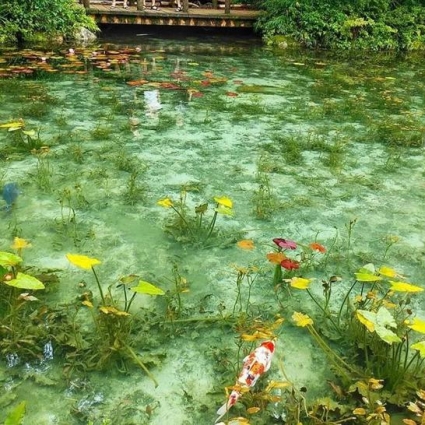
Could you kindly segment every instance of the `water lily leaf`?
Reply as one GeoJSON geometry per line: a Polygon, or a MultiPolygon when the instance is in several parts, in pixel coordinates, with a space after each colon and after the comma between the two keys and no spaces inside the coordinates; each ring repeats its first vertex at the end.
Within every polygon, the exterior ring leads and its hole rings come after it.
{"type": "Polygon", "coordinates": [[[372,313],[367,311],[361,310],[357,310],[356,312],[356,316],[359,321],[366,327],[369,332],[374,332],[375,330],[375,326],[374,322],[375,320],[374,313],[372,313]],[[372,317],[371,316],[372,321],[368,318],[369,314],[369,312],[372,317]]]}
{"type": "Polygon", "coordinates": [[[403,341],[392,331],[383,326],[377,326],[376,329],[376,334],[385,342],[391,345],[394,341],[394,343],[399,343],[403,341]]]}
{"type": "Polygon", "coordinates": [[[100,311],[105,314],[111,314],[117,316],[129,316],[130,314],[130,313],[123,311],[119,310],[112,306],[103,306],[99,308],[100,311]]]}
{"type": "Polygon", "coordinates": [[[371,282],[378,281],[382,280],[382,277],[375,275],[371,273],[365,272],[357,272],[356,274],[355,272],[356,279],[357,281],[364,282],[371,282]]]}
{"type": "Polygon", "coordinates": [[[23,401],[17,405],[8,415],[5,420],[4,425],[21,425],[23,421],[26,410],[26,401],[23,401]]]}
{"type": "Polygon", "coordinates": [[[401,276],[395,270],[391,268],[386,266],[383,266],[378,269],[378,273],[381,275],[388,277],[395,278],[393,277],[401,276]]]}
{"type": "Polygon", "coordinates": [[[221,205],[215,209],[216,212],[220,214],[229,216],[233,216],[233,214],[234,214],[232,209],[221,205]]]}
{"type": "Polygon", "coordinates": [[[214,197],[214,201],[219,205],[224,207],[231,208],[233,207],[233,201],[229,198],[224,196],[222,197],[214,197]]]}
{"type": "Polygon", "coordinates": [[[411,284],[406,282],[394,281],[390,281],[391,286],[390,290],[392,291],[401,292],[420,292],[424,291],[424,289],[416,285],[411,284]]]}
{"type": "Polygon", "coordinates": [[[43,283],[35,277],[19,272],[16,277],[16,278],[9,281],[4,281],[4,283],[10,286],[22,289],[33,290],[37,290],[44,289],[45,287],[43,283]]]}
{"type": "Polygon", "coordinates": [[[119,280],[121,284],[126,285],[133,283],[135,280],[139,278],[139,276],[134,274],[129,274],[131,275],[122,276],[119,280]]]}
{"type": "Polygon", "coordinates": [[[14,121],[12,122],[11,122],[0,124],[0,128],[6,128],[10,130],[12,128],[16,129],[20,129],[20,128],[24,127],[24,122],[22,121],[14,121]]]}
{"type": "Polygon", "coordinates": [[[101,261],[97,259],[88,257],[83,255],[73,254],[66,254],[67,259],[71,262],[70,263],[74,265],[83,269],[91,269],[94,265],[101,264],[101,261]]]}
{"type": "Polygon", "coordinates": [[[137,286],[130,289],[132,290],[132,291],[143,294],[154,295],[164,295],[165,293],[163,290],[148,282],[141,280],[137,286]]]}
{"type": "Polygon", "coordinates": [[[415,350],[419,351],[419,354],[421,358],[425,358],[425,341],[421,341],[411,345],[411,348],[415,350]]]}
{"type": "Polygon", "coordinates": [[[301,327],[305,327],[309,325],[313,325],[313,321],[309,316],[299,312],[294,312],[292,316],[292,318],[297,326],[301,327]]]}
{"type": "Polygon", "coordinates": [[[414,318],[412,324],[408,326],[409,328],[421,333],[425,333],[425,321],[418,318],[414,318]]]}
{"type": "Polygon", "coordinates": [[[397,325],[392,315],[385,307],[381,307],[376,313],[371,311],[363,310],[357,310],[356,315],[358,320],[364,325],[365,325],[369,332],[375,332],[385,343],[391,344],[394,342],[401,342],[401,339],[392,331],[388,327],[392,328],[396,328],[397,325]]]}
{"type": "Polygon", "coordinates": [[[309,286],[313,279],[309,279],[298,277],[294,277],[288,281],[291,287],[298,289],[308,289],[309,286]]]}
{"type": "Polygon", "coordinates": [[[6,267],[15,266],[23,261],[22,258],[14,254],[6,252],[0,252],[0,265],[4,267],[6,267]]]}

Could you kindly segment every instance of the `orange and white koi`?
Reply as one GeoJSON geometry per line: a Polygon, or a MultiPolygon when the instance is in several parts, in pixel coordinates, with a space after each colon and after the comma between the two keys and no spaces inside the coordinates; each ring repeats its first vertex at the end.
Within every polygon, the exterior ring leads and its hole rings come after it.
{"type": "Polygon", "coordinates": [[[247,391],[254,386],[260,377],[262,375],[269,370],[275,349],[275,341],[269,340],[264,342],[252,352],[244,358],[242,370],[237,379],[236,383],[231,392],[226,403],[217,410],[218,417],[216,423],[229,411],[231,407],[235,405],[243,393],[247,391]]]}

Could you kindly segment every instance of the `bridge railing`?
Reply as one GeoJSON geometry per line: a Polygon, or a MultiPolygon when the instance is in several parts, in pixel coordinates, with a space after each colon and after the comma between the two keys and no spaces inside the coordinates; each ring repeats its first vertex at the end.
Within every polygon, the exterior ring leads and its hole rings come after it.
{"type": "MultiPolygon", "coordinates": [[[[145,0],[128,0],[129,5],[130,4],[136,4],[136,9],[141,11],[145,9],[145,0]]],[[[189,0],[182,0],[183,12],[188,13],[189,9],[189,0]]],[[[92,8],[91,7],[91,3],[95,3],[90,0],[80,0],[80,4],[81,2],[86,9],[92,8]]],[[[230,1],[232,0],[225,0],[225,14],[230,14],[230,1]]],[[[213,9],[217,9],[219,8],[218,1],[219,0],[212,0],[212,5],[213,9]]]]}

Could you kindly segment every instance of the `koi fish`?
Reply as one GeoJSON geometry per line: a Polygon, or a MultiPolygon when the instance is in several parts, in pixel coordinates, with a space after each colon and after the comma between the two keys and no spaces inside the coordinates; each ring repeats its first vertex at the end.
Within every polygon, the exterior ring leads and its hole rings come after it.
{"type": "Polygon", "coordinates": [[[229,411],[231,407],[235,405],[243,393],[247,391],[254,386],[260,377],[262,375],[269,370],[275,349],[275,341],[269,340],[264,342],[247,356],[243,360],[242,370],[237,379],[235,386],[230,394],[226,403],[217,410],[218,417],[216,423],[229,411]]]}

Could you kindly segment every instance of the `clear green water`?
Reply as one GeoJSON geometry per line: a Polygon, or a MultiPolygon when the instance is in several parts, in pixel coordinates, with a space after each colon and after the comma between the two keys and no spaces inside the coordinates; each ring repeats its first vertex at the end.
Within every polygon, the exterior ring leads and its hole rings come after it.
{"type": "MultiPolygon", "coordinates": [[[[4,76],[0,80],[0,123],[24,119],[26,130],[36,130],[48,152],[36,152],[15,138],[16,134],[0,128],[0,182],[17,182],[21,192],[11,212],[0,211],[0,250],[9,251],[15,235],[29,240],[33,246],[24,252],[25,265],[44,270],[53,269],[61,281],[40,298],[40,303],[72,317],[72,311],[63,307],[89,288],[99,302],[94,276],[70,265],[64,254],[72,252],[98,258],[103,263],[95,268],[105,291],[110,284],[119,298],[118,277],[133,273],[167,291],[173,291],[173,266],[186,279],[189,291],[181,294],[182,306],[177,318],[193,322],[170,324],[164,297],[138,296],[130,311],[144,323],[132,346],[146,362],[160,385],[156,388],[143,371],[130,364],[125,375],[111,367],[106,371],[62,375],[68,351],[53,344],[53,358],[27,362],[2,355],[0,379],[6,395],[1,400],[4,413],[20,400],[27,400],[26,424],[112,423],[117,424],[213,424],[216,410],[224,401],[223,386],[232,385],[240,364],[235,343],[239,334],[233,326],[194,320],[232,311],[237,293],[235,264],[240,267],[257,266],[262,269],[253,286],[248,311],[250,320],[268,320],[279,314],[288,319],[280,331],[277,354],[292,382],[307,387],[311,399],[328,392],[326,362],[302,329],[294,328],[289,321],[293,310],[312,311],[311,302],[300,293],[279,295],[285,308],[279,307],[272,284],[273,268],[264,256],[273,250],[272,238],[283,237],[305,244],[316,240],[328,248],[326,256],[318,257],[320,266],[298,273],[308,277],[351,276],[363,263],[388,264],[409,276],[409,281],[423,286],[425,216],[424,212],[425,64],[414,57],[347,55],[291,51],[273,52],[254,39],[186,38],[134,36],[119,43],[104,41],[95,48],[55,51],[41,50],[22,52],[4,51],[0,65],[4,76]],[[206,246],[179,242],[164,232],[164,221],[173,212],[155,203],[166,196],[176,200],[185,188],[190,209],[217,196],[229,196],[234,202],[234,216],[216,219],[220,236],[209,239],[206,246]],[[146,91],[159,93],[160,109],[148,106],[146,91]],[[236,241],[251,238],[256,246],[251,252],[237,248],[236,241]],[[34,71],[28,76],[10,69],[10,64],[34,71]],[[43,56],[55,71],[43,68],[43,56]],[[355,223],[349,238],[350,222],[355,223]]],[[[81,310],[76,320],[88,334],[93,327],[88,310],[81,310]]],[[[282,379],[277,360],[269,374],[275,379],[282,379]]],[[[251,420],[255,424],[269,423],[269,414],[251,420]]],[[[245,414],[242,404],[233,413],[245,414]]],[[[247,288],[243,287],[243,303],[247,301],[247,288]]]]}

